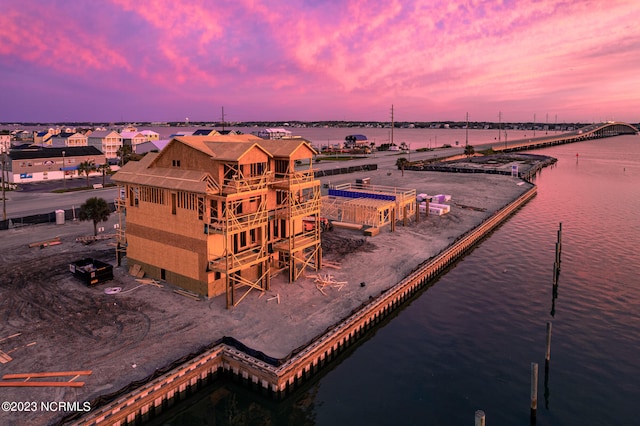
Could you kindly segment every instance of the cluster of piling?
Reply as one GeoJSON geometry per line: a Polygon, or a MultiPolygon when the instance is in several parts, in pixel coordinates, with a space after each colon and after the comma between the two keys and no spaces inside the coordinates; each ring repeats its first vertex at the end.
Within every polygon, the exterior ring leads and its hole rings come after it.
{"type": "MultiPolygon", "coordinates": [[[[537,419],[538,397],[538,363],[531,362],[530,367],[531,382],[530,391],[530,420],[531,424],[535,424],[537,419]]],[[[555,247],[555,257],[553,269],[553,298],[551,315],[553,316],[555,312],[555,300],[557,297],[558,281],[560,270],[562,243],[562,223],[560,223],[557,233],[557,239],[555,247]]],[[[545,403],[548,409],[548,400],[549,392],[548,388],[549,368],[551,348],[552,322],[548,321],[546,325],[546,341],[544,386],[545,388],[545,403]]],[[[485,426],[485,415],[484,411],[478,410],[475,414],[475,426],[485,426]]]]}
{"type": "MultiPolygon", "coordinates": [[[[562,244],[562,223],[560,223],[557,233],[557,240],[555,246],[555,256],[553,270],[553,298],[551,315],[555,315],[555,302],[558,292],[558,282],[560,271],[562,244]]],[[[537,415],[538,375],[538,364],[531,362],[531,399],[530,412],[531,422],[535,424],[537,415]]],[[[544,381],[545,391],[545,402],[548,408],[548,394],[549,396],[548,385],[549,369],[551,345],[552,326],[552,322],[548,321],[546,325],[546,341],[545,364],[545,377],[544,381]]]]}

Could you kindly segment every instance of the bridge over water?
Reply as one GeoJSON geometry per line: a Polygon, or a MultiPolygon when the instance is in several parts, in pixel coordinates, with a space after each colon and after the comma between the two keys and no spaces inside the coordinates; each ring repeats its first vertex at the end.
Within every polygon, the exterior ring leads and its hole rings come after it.
{"type": "Polygon", "coordinates": [[[545,135],[544,137],[521,139],[512,141],[501,144],[492,144],[491,147],[495,152],[508,152],[525,150],[562,144],[578,142],[593,139],[597,139],[622,135],[631,134],[638,134],[638,129],[628,123],[620,122],[607,122],[603,123],[593,124],[579,129],[573,132],[550,136],[545,135]]]}

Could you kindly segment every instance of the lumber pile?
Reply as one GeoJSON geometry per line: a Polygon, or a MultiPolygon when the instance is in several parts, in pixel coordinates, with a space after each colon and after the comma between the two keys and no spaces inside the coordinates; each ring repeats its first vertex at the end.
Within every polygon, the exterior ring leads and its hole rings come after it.
{"type": "Polygon", "coordinates": [[[60,237],[55,237],[55,238],[47,240],[30,243],[28,246],[30,248],[38,247],[42,248],[54,245],[57,245],[61,244],[60,237]]]}
{"type": "Polygon", "coordinates": [[[362,226],[364,225],[360,224],[346,222],[332,221],[332,225],[337,228],[347,229],[354,230],[360,230],[364,227],[362,226]]]}
{"type": "MultiPolygon", "coordinates": [[[[35,345],[36,343],[37,342],[32,342],[28,344],[27,345],[19,346],[5,352],[1,350],[0,351],[0,363],[4,364],[9,362],[13,360],[13,358],[8,354],[10,354],[20,349],[35,345]]],[[[17,337],[21,335],[21,333],[16,333],[14,334],[4,338],[0,339],[0,343],[1,342],[17,337]]]]}
{"type": "Polygon", "coordinates": [[[339,282],[330,274],[317,274],[317,275],[314,281],[316,287],[323,295],[327,295],[325,291],[326,287],[333,288],[337,288],[339,292],[344,286],[348,282],[344,281],[339,282]]]}
{"type": "Polygon", "coordinates": [[[369,236],[375,236],[379,234],[380,232],[380,228],[376,227],[371,227],[364,230],[364,235],[369,236]]]}
{"type": "Polygon", "coordinates": [[[145,273],[144,272],[141,268],[141,265],[137,264],[133,264],[129,269],[129,274],[137,278],[143,278],[145,273]]]}
{"type": "Polygon", "coordinates": [[[174,293],[184,296],[196,301],[200,301],[201,299],[199,295],[195,293],[190,292],[185,290],[177,289],[173,289],[174,293]]]}
{"type": "Polygon", "coordinates": [[[111,238],[115,238],[117,236],[114,234],[101,234],[103,235],[90,236],[86,236],[76,237],[75,241],[77,242],[81,242],[87,244],[95,241],[111,239],[111,238]]]}
{"type": "Polygon", "coordinates": [[[341,267],[339,263],[326,260],[323,260],[322,262],[322,266],[334,269],[341,269],[341,267]]]}
{"type": "Polygon", "coordinates": [[[12,374],[5,374],[0,382],[0,387],[80,387],[84,386],[84,382],[76,382],[75,380],[81,376],[93,374],[91,370],[85,371],[73,371],[51,372],[24,373],[12,374]],[[73,377],[67,381],[38,381],[30,380],[36,378],[53,378],[66,377],[73,377]]]}

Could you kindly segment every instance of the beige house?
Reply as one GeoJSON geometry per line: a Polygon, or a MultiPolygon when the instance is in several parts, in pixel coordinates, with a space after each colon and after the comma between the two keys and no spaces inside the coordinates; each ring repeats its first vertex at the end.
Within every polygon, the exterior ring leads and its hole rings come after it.
{"type": "Polygon", "coordinates": [[[11,133],[9,132],[0,131],[0,153],[4,153],[8,152],[11,147],[11,133]]]}
{"type": "Polygon", "coordinates": [[[132,152],[136,152],[136,146],[142,143],[147,142],[147,137],[140,132],[134,131],[121,131],[120,134],[122,138],[123,145],[127,145],[132,147],[132,152]]]}
{"type": "Polygon", "coordinates": [[[95,131],[88,135],[88,145],[93,146],[100,150],[105,155],[106,159],[118,158],[117,151],[123,146],[123,139],[121,135],[115,131],[103,130],[95,131]]]}
{"type": "Polygon", "coordinates": [[[151,130],[143,130],[139,132],[145,137],[146,141],[152,142],[153,141],[158,141],[159,139],[159,133],[156,132],[151,130]]]}
{"type": "Polygon", "coordinates": [[[296,280],[306,267],[321,268],[320,226],[320,182],[314,178],[311,161],[315,151],[303,140],[265,141],[252,135],[177,136],[159,153],[149,153],[139,162],[128,162],[112,179],[123,187],[124,197],[117,203],[121,212],[126,211],[126,231],[118,238],[122,248],[126,250],[127,265],[140,265],[147,276],[164,280],[207,297],[226,294],[227,307],[235,306],[252,290],[264,291],[269,289],[272,268],[288,268],[290,281],[296,280]],[[309,166],[303,170],[295,170],[296,160],[304,160],[309,166]],[[315,226],[305,226],[305,217],[312,222],[315,226]]]}

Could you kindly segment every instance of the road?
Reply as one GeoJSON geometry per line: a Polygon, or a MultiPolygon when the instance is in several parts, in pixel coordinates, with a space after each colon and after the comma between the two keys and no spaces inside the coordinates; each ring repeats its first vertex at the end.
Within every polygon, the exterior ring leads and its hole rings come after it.
{"type": "MultiPolygon", "coordinates": [[[[118,191],[117,187],[94,189],[61,193],[56,193],[50,192],[56,189],[62,189],[64,183],[60,181],[50,182],[24,185],[24,189],[17,191],[10,191],[6,192],[6,207],[7,219],[17,218],[37,214],[53,212],[58,209],[70,209],[74,207],[78,207],[91,197],[100,197],[109,202],[113,201],[117,197],[118,191]]],[[[78,184],[78,186],[86,186],[86,180],[75,179],[78,181],[71,183],[67,182],[68,187],[74,187],[73,184],[78,184]]],[[[101,178],[92,183],[101,183],[103,178],[101,178]]]]}
{"type": "MultiPolygon", "coordinates": [[[[117,197],[119,191],[116,187],[57,193],[51,192],[57,189],[86,187],[86,178],[75,178],[64,181],[51,181],[28,184],[22,184],[19,191],[10,191],[6,193],[6,205],[7,219],[18,218],[35,214],[50,213],[58,209],[70,209],[74,207],[78,207],[91,197],[100,197],[110,202],[117,197]]],[[[411,154],[395,151],[370,154],[357,159],[346,161],[330,161],[326,160],[314,163],[314,169],[323,170],[348,166],[356,166],[368,164],[377,164],[379,169],[396,169],[395,164],[398,158],[404,157],[413,161],[438,157],[447,157],[463,153],[463,147],[453,147],[451,148],[442,148],[431,151],[420,152],[412,151],[411,154]]],[[[90,185],[102,183],[102,176],[90,177],[90,185]]]]}

